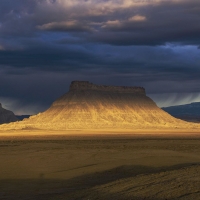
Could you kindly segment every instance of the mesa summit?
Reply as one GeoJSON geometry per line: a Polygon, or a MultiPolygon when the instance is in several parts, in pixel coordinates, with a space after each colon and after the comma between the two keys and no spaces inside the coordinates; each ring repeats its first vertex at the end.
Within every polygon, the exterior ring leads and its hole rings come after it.
{"type": "Polygon", "coordinates": [[[150,128],[155,129],[159,128],[163,129],[172,128],[198,128],[199,125],[182,121],[173,117],[158,107],[154,101],[146,95],[145,89],[142,87],[110,86],[102,85],[96,85],[87,81],[72,81],[68,92],[53,102],[50,108],[43,112],[33,116],[20,122],[16,122],[9,124],[1,125],[0,129],[37,129],[60,130],[68,130],[79,129],[83,130],[94,129],[102,130],[141,129],[148,129],[150,128]]]}

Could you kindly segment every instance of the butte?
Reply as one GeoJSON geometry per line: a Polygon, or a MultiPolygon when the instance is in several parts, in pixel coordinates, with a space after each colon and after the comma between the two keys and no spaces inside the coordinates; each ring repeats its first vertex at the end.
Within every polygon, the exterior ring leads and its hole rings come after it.
{"type": "Polygon", "coordinates": [[[182,121],[173,117],[158,107],[154,101],[147,96],[144,88],[140,87],[110,86],[100,85],[96,85],[86,81],[73,81],[71,84],[68,92],[59,98],[51,105],[49,109],[43,112],[22,121],[0,126],[0,129],[24,129],[29,128],[34,129],[63,130],[92,130],[96,129],[101,130],[121,130],[128,129],[132,130],[143,129],[173,129],[178,128],[185,129],[198,128],[199,125],[182,121]]]}

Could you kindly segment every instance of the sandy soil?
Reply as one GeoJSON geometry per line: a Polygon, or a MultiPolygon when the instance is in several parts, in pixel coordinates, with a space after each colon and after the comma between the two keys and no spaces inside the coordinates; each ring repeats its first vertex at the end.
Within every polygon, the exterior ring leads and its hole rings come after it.
{"type": "Polygon", "coordinates": [[[152,132],[143,132],[143,134],[126,132],[126,134],[112,133],[91,135],[92,131],[85,135],[81,134],[76,131],[70,133],[62,132],[57,136],[58,132],[50,132],[46,135],[40,131],[0,132],[0,199],[18,199],[22,200],[29,199],[41,199],[89,200],[97,199],[108,200],[113,198],[118,199],[132,200],[136,199],[157,200],[173,200],[177,199],[184,200],[200,200],[200,134],[196,132],[178,132],[174,135],[175,131],[170,133],[162,132],[156,134],[152,132]]]}

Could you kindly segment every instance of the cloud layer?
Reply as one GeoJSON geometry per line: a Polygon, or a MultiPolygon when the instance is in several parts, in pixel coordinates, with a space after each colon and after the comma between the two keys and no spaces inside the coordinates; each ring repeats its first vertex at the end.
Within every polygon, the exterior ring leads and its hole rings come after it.
{"type": "Polygon", "coordinates": [[[66,0],[1,0],[0,6],[0,98],[15,99],[23,105],[29,105],[38,104],[35,106],[46,108],[58,96],[67,91],[71,80],[77,79],[87,80],[102,84],[123,85],[140,85],[145,87],[148,94],[177,93],[184,93],[191,94],[200,92],[200,82],[199,78],[200,70],[200,38],[200,4],[199,0],[66,0]]]}

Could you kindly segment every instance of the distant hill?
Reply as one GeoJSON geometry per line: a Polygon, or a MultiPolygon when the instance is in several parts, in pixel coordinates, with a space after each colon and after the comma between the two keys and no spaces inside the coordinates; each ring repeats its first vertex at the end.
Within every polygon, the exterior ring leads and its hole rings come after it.
{"type": "Polygon", "coordinates": [[[0,104],[0,124],[8,123],[18,121],[18,119],[14,114],[12,111],[7,110],[2,107],[1,102],[0,104]]]}
{"type": "Polygon", "coordinates": [[[16,115],[17,118],[21,121],[26,118],[28,118],[32,115],[16,115]]]}
{"type": "Polygon", "coordinates": [[[194,102],[194,103],[182,105],[173,106],[167,107],[163,107],[162,109],[167,112],[171,115],[175,117],[186,121],[193,122],[200,122],[200,102],[194,102]]]}

